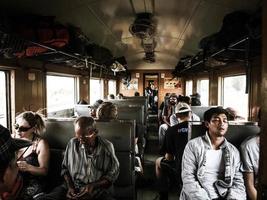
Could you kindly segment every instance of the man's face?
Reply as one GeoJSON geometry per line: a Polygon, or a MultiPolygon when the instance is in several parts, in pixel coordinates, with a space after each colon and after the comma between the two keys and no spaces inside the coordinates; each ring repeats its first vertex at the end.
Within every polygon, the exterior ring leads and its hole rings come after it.
{"type": "Polygon", "coordinates": [[[75,126],[75,135],[77,139],[78,137],[78,141],[79,140],[81,144],[88,145],[93,144],[91,143],[95,140],[96,134],[97,133],[93,130],[90,130],[82,129],[77,123],[75,126]]]}
{"type": "Polygon", "coordinates": [[[171,105],[175,105],[177,102],[177,98],[175,97],[171,97],[170,96],[169,101],[171,105]]]}
{"type": "Polygon", "coordinates": [[[0,178],[0,194],[4,192],[8,192],[12,191],[14,185],[18,174],[18,168],[16,162],[16,158],[17,160],[16,156],[10,163],[7,168],[3,176],[2,182],[0,178]]]}
{"type": "Polygon", "coordinates": [[[207,127],[209,132],[211,136],[220,137],[224,136],[227,131],[228,127],[228,123],[227,116],[224,114],[214,114],[209,122],[205,122],[206,126],[207,127]]]}

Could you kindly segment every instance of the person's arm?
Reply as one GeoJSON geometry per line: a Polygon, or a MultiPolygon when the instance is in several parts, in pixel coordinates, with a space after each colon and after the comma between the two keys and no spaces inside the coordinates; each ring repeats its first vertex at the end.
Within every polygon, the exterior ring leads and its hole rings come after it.
{"type": "Polygon", "coordinates": [[[168,117],[167,116],[163,116],[162,118],[164,123],[168,125],[169,126],[171,126],[169,122],[168,121],[168,117]]]}
{"type": "Polygon", "coordinates": [[[164,106],[162,115],[162,119],[163,123],[168,124],[166,125],[170,126],[170,123],[168,121],[168,106],[164,106]]]}
{"type": "Polygon", "coordinates": [[[235,153],[234,151],[234,173],[233,182],[231,187],[228,191],[228,194],[226,198],[228,200],[246,200],[246,191],[244,183],[243,175],[240,169],[241,164],[240,157],[238,150],[237,149],[235,153]]]}
{"type": "Polygon", "coordinates": [[[182,175],[183,187],[183,191],[188,198],[191,199],[206,200],[210,200],[208,194],[204,188],[202,187],[197,179],[197,173],[198,163],[199,161],[196,154],[197,150],[197,148],[191,143],[193,142],[189,142],[186,146],[184,152],[182,160],[182,175]]]}
{"type": "Polygon", "coordinates": [[[102,188],[108,188],[117,178],[119,174],[119,162],[115,154],[115,151],[112,143],[108,143],[106,147],[108,150],[109,154],[109,158],[107,158],[109,161],[107,168],[108,169],[106,173],[102,175],[102,177],[98,180],[94,182],[88,184],[80,190],[79,194],[77,194],[76,198],[91,198],[92,196],[92,192],[97,189],[102,188]]]}
{"type": "Polygon", "coordinates": [[[246,189],[247,189],[247,193],[250,199],[251,200],[257,200],[257,191],[254,184],[254,173],[252,172],[245,172],[243,173],[246,189]]]}
{"type": "Polygon", "coordinates": [[[24,161],[18,161],[18,166],[21,171],[28,172],[33,175],[39,176],[43,176],[47,175],[48,171],[49,161],[50,155],[49,146],[47,142],[43,139],[41,139],[37,146],[36,153],[38,154],[38,158],[39,166],[35,166],[31,165],[24,161]]]}
{"type": "Polygon", "coordinates": [[[77,195],[76,190],[75,192],[75,187],[70,175],[67,173],[66,172],[63,176],[64,179],[67,186],[67,192],[66,197],[69,199],[76,199],[77,195]]]}
{"type": "Polygon", "coordinates": [[[170,117],[170,126],[173,126],[179,123],[179,122],[175,114],[172,114],[170,117]]]}
{"type": "Polygon", "coordinates": [[[114,183],[118,177],[119,175],[120,169],[119,162],[115,154],[115,152],[114,147],[112,143],[108,143],[110,144],[107,146],[109,153],[109,160],[110,160],[108,169],[110,169],[105,173],[107,174],[103,174],[102,178],[107,180],[111,183],[114,183]]]}
{"type": "Polygon", "coordinates": [[[76,196],[77,192],[76,194],[74,183],[71,177],[70,173],[68,169],[69,156],[69,152],[73,143],[70,141],[67,146],[65,152],[64,157],[62,163],[62,167],[61,174],[63,177],[68,190],[66,196],[67,198],[72,199],[76,196]]]}

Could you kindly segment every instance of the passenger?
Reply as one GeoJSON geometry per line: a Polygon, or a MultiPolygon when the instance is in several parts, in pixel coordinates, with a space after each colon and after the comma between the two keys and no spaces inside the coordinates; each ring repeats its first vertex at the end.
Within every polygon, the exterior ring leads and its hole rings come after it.
{"type": "Polygon", "coordinates": [[[5,200],[13,200],[20,199],[19,195],[23,184],[22,178],[18,173],[18,168],[16,163],[17,159],[17,157],[16,153],[20,148],[24,148],[32,145],[32,143],[25,140],[19,139],[13,139],[10,134],[9,130],[4,127],[0,124],[0,199],[5,200]]]}
{"type": "Polygon", "coordinates": [[[115,99],[115,95],[113,94],[109,94],[108,96],[108,100],[112,100],[115,99]]]}
{"type": "Polygon", "coordinates": [[[243,172],[247,194],[250,200],[257,200],[257,192],[258,178],[259,158],[259,154],[260,136],[258,135],[256,136],[244,141],[241,145],[241,150],[242,164],[241,171],[243,172]]]}
{"type": "Polygon", "coordinates": [[[165,101],[165,99],[169,98],[170,93],[166,93],[164,99],[164,101],[160,104],[158,112],[158,117],[159,125],[160,125],[165,122],[163,122],[163,118],[162,114],[163,116],[163,112],[165,101]]]}
{"type": "Polygon", "coordinates": [[[118,93],[116,98],[119,99],[124,99],[124,95],[122,93],[118,93]]]}
{"type": "Polygon", "coordinates": [[[18,155],[17,164],[20,172],[23,178],[23,188],[19,199],[32,199],[36,196],[40,195],[44,192],[45,188],[45,182],[44,178],[47,174],[49,165],[50,153],[49,146],[46,140],[45,140],[40,136],[45,127],[45,125],[41,114],[29,111],[25,111],[16,117],[15,132],[14,137],[23,139],[27,141],[32,142],[32,145],[26,148],[22,149],[18,151],[18,155]]]}
{"type": "Polygon", "coordinates": [[[182,161],[182,174],[183,188],[180,196],[180,200],[197,199],[231,199],[246,200],[246,193],[242,174],[240,171],[240,158],[238,150],[224,138],[228,128],[228,114],[226,110],[220,107],[208,109],[204,114],[204,119],[207,130],[206,134],[189,141],[185,148],[182,161]]]}
{"type": "Polygon", "coordinates": [[[103,102],[99,107],[96,112],[96,118],[101,121],[105,121],[116,120],[118,116],[118,113],[117,106],[111,102],[103,102]]]}
{"type": "MultiPolygon", "coordinates": [[[[179,119],[177,113],[175,113],[171,115],[170,118],[170,125],[173,126],[179,123],[179,119]]],[[[190,121],[200,121],[200,117],[191,111],[190,118],[189,122],[190,121]]],[[[190,102],[184,98],[178,98],[179,102],[178,104],[180,103],[184,103],[188,105],[189,106],[187,102],[190,102]]],[[[188,96],[189,100],[191,99],[188,96]]]]}
{"type": "Polygon", "coordinates": [[[119,174],[119,163],[114,150],[113,144],[107,140],[99,136],[94,119],[90,117],[83,116],[76,119],[74,123],[75,131],[75,137],[71,139],[67,145],[62,165],[62,176],[64,177],[65,183],[57,187],[50,193],[43,196],[40,200],[69,199],[74,199],[78,200],[82,199],[99,200],[109,200],[113,199],[112,196],[111,186],[117,178],[119,174]]]}
{"type": "MultiPolygon", "coordinates": [[[[256,200],[257,198],[257,193],[258,179],[259,159],[259,157],[260,135],[258,133],[258,135],[251,138],[249,138],[242,143],[240,149],[241,149],[241,153],[242,163],[241,170],[243,173],[247,194],[250,200],[256,200]]],[[[260,121],[260,111],[259,109],[258,115],[259,123],[260,121]]]]}
{"type": "Polygon", "coordinates": [[[162,146],[164,138],[166,131],[170,125],[170,116],[175,113],[175,107],[177,103],[177,95],[174,93],[172,93],[169,98],[168,100],[168,104],[166,105],[164,105],[163,114],[163,120],[164,124],[160,125],[159,130],[159,145],[162,146]]]}
{"type": "Polygon", "coordinates": [[[183,151],[186,144],[188,140],[189,126],[188,122],[190,119],[191,113],[191,109],[189,105],[185,103],[179,103],[176,107],[176,111],[178,119],[179,119],[180,123],[174,126],[167,129],[163,146],[163,150],[161,150],[165,153],[165,157],[161,157],[156,160],[156,176],[160,183],[160,199],[164,200],[168,200],[168,179],[173,178],[175,182],[181,186],[182,182],[181,181],[181,163],[183,151]]]}
{"type": "Polygon", "coordinates": [[[201,97],[199,93],[195,93],[191,95],[190,94],[191,100],[191,106],[201,106],[201,102],[200,97],[201,97]]]}
{"type": "Polygon", "coordinates": [[[90,106],[90,116],[94,118],[96,118],[96,112],[98,108],[103,102],[103,100],[99,99],[94,103],[94,104],[90,106]]]}
{"type": "Polygon", "coordinates": [[[137,90],[134,94],[134,96],[140,96],[140,94],[137,90]]]}
{"type": "Polygon", "coordinates": [[[233,108],[232,107],[228,107],[224,110],[227,110],[229,118],[227,118],[231,121],[234,121],[245,120],[245,118],[239,115],[238,115],[237,111],[233,108]]]}

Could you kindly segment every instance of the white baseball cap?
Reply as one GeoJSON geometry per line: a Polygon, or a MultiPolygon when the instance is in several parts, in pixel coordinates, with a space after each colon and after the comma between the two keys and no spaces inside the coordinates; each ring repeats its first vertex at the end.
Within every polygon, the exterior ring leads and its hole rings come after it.
{"type": "Polygon", "coordinates": [[[190,112],[191,110],[190,106],[186,103],[182,102],[180,102],[176,105],[175,109],[175,113],[181,113],[190,112]]]}

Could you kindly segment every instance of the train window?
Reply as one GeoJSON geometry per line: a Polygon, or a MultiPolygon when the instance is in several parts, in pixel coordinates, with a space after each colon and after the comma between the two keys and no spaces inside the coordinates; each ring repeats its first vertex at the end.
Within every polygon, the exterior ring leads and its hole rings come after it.
{"type": "Polygon", "coordinates": [[[201,99],[201,105],[204,106],[208,106],[209,104],[209,80],[207,79],[200,79],[198,80],[197,81],[197,91],[200,95],[201,96],[200,101],[201,99]]]}
{"type": "Polygon", "coordinates": [[[186,91],[185,89],[186,96],[188,96],[192,95],[193,87],[193,81],[191,80],[187,80],[186,83],[186,91]]]}
{"type": "Polygon", "coordinates": [[[222,86],[223,84],[222,91],[222,105],[225,107],[231,107],[235,109],[236,109],[237,113],[246,119],[247,119],[248,113],[248,94],[245,93],[246,83],[246,76],[244,75],[237,75],[239,76],[223,77],[222,78],[222,86]]]}
{"type": "Polygon", "coordinates": [[[90,79],[90,104],[93,104],[96,100],[101,99],[103,99],[103,80],[99,79],[90,79]]]}
{"type": "Polygon", "coordinates": [[[7,127],[7,99],[6,99],[7,97],[6,92],[7,90],[6,85],[7,87],[6,81],[7,83],[6,77],[6,73],[4,71],[0,71],[0,89],[1,87],[0,94],[0,124],[6,127],[7,127]]]}
{"type": "Polygon", "coordinates": [[[69,77],[57,76],[47,75],[47,113],[49,113],[61,110],[69,109],[74,107],[75,101],[75,78],[73,77],[69,77]]]}
{"type": "Polygon", "coordinates": [[[116,88],[116,81],[114,80],[109,80],[108,83],[108,93],[110,94],[114,94],[116,96],[117,93],[116,88]]]}

